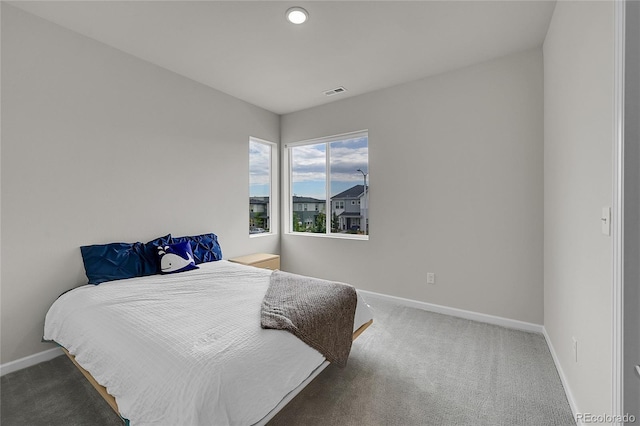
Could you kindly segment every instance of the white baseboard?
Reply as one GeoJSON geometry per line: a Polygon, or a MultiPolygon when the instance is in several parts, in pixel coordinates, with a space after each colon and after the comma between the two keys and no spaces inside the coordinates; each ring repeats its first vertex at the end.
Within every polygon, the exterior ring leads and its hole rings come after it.
{"type": "Polygon", "coordinates": [[[0,376],[32,366],[52,359],[63,354],[62,350],[58,347],[56,347],[13,361],[0,365],[0,376]]]}
{"type": "Polygon", "coordinates": [[[487,323],[514,329],[543,334],[544,327],[542,325],[501,317],[439,305],[378,293],[358,289],[358,292],[362,294],[366,299],[380,299],[401,305],[438,313],[462,318],[480,322],[487,323]]]}
{"type": "Polygon", "coordinates": [[[545,338],[546,342],[551,354],[555,365],[559,375],[566,395],[573,415],[573,417],[576,422],[577,426],[584,426],[584,422],[580,419],[577,419],[577,413],[580,413],[574,398],[570,387],[567,379],[562,368],[555,350],[550,338],[545,328],[543,326],[543,334],[545,338]]]}

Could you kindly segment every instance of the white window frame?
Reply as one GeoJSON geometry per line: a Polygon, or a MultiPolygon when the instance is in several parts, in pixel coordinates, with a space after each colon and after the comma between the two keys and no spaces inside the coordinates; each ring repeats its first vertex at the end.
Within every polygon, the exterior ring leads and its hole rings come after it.
{"type": "MultiPolygon", "coordinates": [[[[278,190],[279,186],[278,175],[278,144],[276,143],[251,136],[249,139],[249,147],[252,142],[264,144],[270,147],[270,161],[269,180],[270,184],[269,191],[269,205],[267,213],[269,220],[269,232],[257,234],[249,234],[249,238],[258,238],[268,236],[277,235],[279,230],[279,203],[278,190]]],[[[250,187],[249,189],[249,199],[251,198],[250,187]]],[[[250,163],[249,165],[249,173],[250,171],[250,163]]]]}
{"type": "MultiPolygon", "coordinates": [[[[297,142],[287,143],[283,145],[282,153],[283,175],[282,173],[283,185],[283,195],[284,199],[283,210],[283,219],[284,233],[288,235],[304,236],[320,238],[330,238],[360,240],[369,240],[369,234],[365,235],[351,234],[344,234],[328,232],[322,234],[318,233],[302,232],[295,232],[292,225],[293,209],[293,203],[292,198],[293,194],[291,173],[292,169],[290,149],[298,146],[313,145],[322,143],[326,144],[326,155],[325,168],[326,172],[325,189],[325,211],[326,229],[330,231],[332,218],[331,199],[329,192],[330,184],[330,143],[364,136],[369,137],[368,129],[357,131],[331,136],[311,139],[297,142]]],[[[370,185],[369,176],[367,176],[367,186],[370,190],[370,185]]],[[[367,205],[367,213],[369,214],[370,210],[367,205]]],[[[367,197],[369,197],[369,190],[367,190],[367,197]]],[[[367,222],[369,222],[369,218],[367,214],[367,222]]]]}

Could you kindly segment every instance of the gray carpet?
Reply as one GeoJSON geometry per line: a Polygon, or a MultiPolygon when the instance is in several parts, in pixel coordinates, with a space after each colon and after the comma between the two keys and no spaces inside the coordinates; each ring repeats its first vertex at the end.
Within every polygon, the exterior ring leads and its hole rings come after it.
{"type": "MultiPolygon", "coordinates": [[[[330,366],[309,385],[270,422],[269,426],[291,425],[400,426],[423,425],[506,425],[564,426],[575,424],[558,375],[543,337],[537,334],[523,332],[376,301],[373,305],[375,323],[355,341],[346,369],[330,366]]],[[[66,357],[62,357],[1,377],[1,426],[78,425],[122,426],[122,421],[98,395],[66,357]]]]}
{"type": "Polygon", "coordinates": [[[1,377],[0,397],[1,401],[0,416],[0,425],[7,426],[122,426],[123,422],[66,356],[62,355],[49,361],[1,377]]]}
{"type": "Polygon", "coordinates": [[[292,425],[371,425],[432,425],[515,426],[520,425],[551,426],[575,425],[569,405],[550,353],[543,336],[376,301],[372,305],[374,312],[374,324],[354,342],[346,369],[330,366],[309,385],[270,422],[269,426],[292,425]]]}

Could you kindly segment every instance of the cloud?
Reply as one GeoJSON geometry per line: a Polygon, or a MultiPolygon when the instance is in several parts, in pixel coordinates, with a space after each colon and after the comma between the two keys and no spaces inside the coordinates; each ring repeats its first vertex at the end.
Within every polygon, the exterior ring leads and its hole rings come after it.
{"type": "MultiPolygon", "coordinates": [[[[362,174],[356,170],[361,169],[368,173],[368,149],[366,137],[330,143],[330,177],[331,181],[353,182],[357,183],[362,182],[362,174]]],[[[326,167],[326,145],[322,144],[293,147],[291,152],[292,156],[292,173],[294,182],[315,181],[325,181],[326,167]]]]}
{"type": "Polygon", "coordinates": [[[294,147],[291,150],[291,158],[293,182],[324,181],[326,173],[326,148],[325,144],[319,144],[315,145],[309,145],[294,147]]]}
{"type": "Polygon", "coordinates": [[[332,148],[330,158],[330,172],[332,181],[353,181],[362,182],[362,174],[356,170],[360,169],[368,174],[368,150],[366,146],[359,148],[332,148]]]}
{"type": "Polygon", "coordinates": [[[271,151],[271,146],[261,143],[253,141],[250,141],[249,150],[249,161],[250,181],[250,185],[264,185],[270,183],[271,151]]]}

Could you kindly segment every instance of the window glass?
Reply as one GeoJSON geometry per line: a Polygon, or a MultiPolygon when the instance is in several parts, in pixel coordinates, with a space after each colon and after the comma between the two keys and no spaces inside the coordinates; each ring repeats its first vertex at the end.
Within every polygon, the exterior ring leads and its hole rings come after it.
{"type": "Polygon", "coordinates": [[[322,204],[326,203],[326,144],[322,143],[291,147],[290,152],[292,198],[291,231],[296,232],[325,233],[325,224],[324,209],[319,210],[309,209],[309,204],[317,203],[322,204]]]}
{"type": "Polygon", "coordinates": [[[272,170],[275,158],[274,154],[275,144],[250,137],[249,147],[249,234],[254,235],[268,233],[272,232],[273,214],[276,209],[272,195],[272,188],[278,186],[273,181],[276,175],[272,170]]]}
{"type": "Polygon", "coordinates": [[[368,132],[359,132],[351,134],[320,139],[307,143],[291,144],[287,149],[289,161],[290,197],[290,232],[298,232],[332,234],[348,234],[365,236],[369,233],[368,206],[369,189],[368,174],[368,132]],[[307,203],[315,206],[307,209],[307,203]],[[300,209],[300,203],[304,205],[304,209],[300,209]]]}
{"type": "Polygon", "coordinates": [[[360,208],[361,199],[365,197],[364,186],[364,178],[368,171],[368,134],[361,134],[330,142],[330,192],[332,200],[338,200],[340,207],[344,209],[345,198],[349,198],[352,207],[344,212],[335,210],[331,212],[332,218],[331,232],[338,233],[350,233],[366,235],[368,230],[364,229],[365,217],[367,212],[365,208],[360,208]]]}

